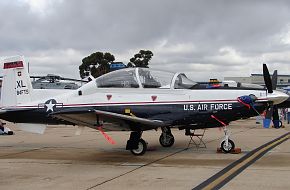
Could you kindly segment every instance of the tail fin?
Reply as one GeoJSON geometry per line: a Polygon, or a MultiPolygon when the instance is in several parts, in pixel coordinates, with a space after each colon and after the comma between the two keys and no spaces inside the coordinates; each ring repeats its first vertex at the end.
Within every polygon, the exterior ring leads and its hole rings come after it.
{"type": "Polygon", "coordinates": [[[3,107],[20,105],[31,101],[32,86],[28,72],[28,67],[27,69],[26,63],[23,56],[16,56],[14,57],[10,57],[3,60],[3,70],[4,68],[3,76],[1,94],[1,104],[3,107]]]}

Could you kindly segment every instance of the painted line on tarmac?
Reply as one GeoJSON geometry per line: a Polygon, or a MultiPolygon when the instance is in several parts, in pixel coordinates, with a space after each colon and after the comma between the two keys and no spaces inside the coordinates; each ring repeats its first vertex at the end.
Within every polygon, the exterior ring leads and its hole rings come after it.
{"type": "Polygon", "coordinates": [[[248,167],[263,156],[264,155],[270,150],[289,139],[290,137],[290,132],[287,133],[261,146],[253,150],[238,160],[234,162],[222,170],[211,177],[194,188],[192,189],[194,190],[203,189],[207,190],[208,189],[219,189],[248,167]]]}
{"type": "MultiPolygon", "coordinates": [[[[152,164],[156,163],[160,161],[175,155],[184,151],[186,151],[194,147],[188,147],[183,149],[182,149],[165,156],[160,158],[156,160],[154,160],[146,164],[141,165],[133,169],[119,175],[112,178],[111,178],[99,183],[87,188],[86,190],[89,190],[94,189],[102,185],[107,183],[124,176],[131,173],[135,172],[135,171],[148,166],[152,164]]],[[[255,128],[256,127],[252,127],[252,128],[245,130],[239,131],[232,134],[242,133],[255,128]]],[[[204,143],[207,143],[205,144],[213,142],[217,140],[219,140],[219,138],[215,139],[213,139],[204,143]]]]}
{"type": "Polygon", "coordinates": [[[85,190],[89,190],[97,188],[97,187],[106,183],[114,180],[131,173],[135,171],[150,165],[167,158],[182,152],[187,150],[189,148],[185,148],[183,149],[182,149],[168,155],[162,157],[156,160],[155,160],[143,165],[139,165],[139,166],[133,169],[119,175],[104,181],[90,187],[85,190]]]}
{"type": "MultiPolygon", "coordinates": [[[[40,150],[52,148],[71,148],[69,147],[64,147],[65,145],[69,145],[76,144],[82,142],[94,141],[96,139],[86,139],[88,140],[84,140],[73,142],[60,144],[62,145],[58,147],[52,146],[47,146],[35,148],[30,148],[32,149],[17,152],[5,154],[4,155],[0,155],[0,159],[5,159],[7,157],[13,156],[29,152],[39,151],[40,150]]],[[[10,148],[16,147],[18,146],[7,146],[10,148]]],[[[4,147],[5,146],[0,146],[0,147],[4,147]]]]}

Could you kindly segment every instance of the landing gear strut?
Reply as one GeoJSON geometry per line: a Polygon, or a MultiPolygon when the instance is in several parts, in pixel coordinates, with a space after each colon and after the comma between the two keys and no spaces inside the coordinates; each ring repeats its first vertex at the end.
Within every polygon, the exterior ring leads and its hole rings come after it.
{"type": "Polygon", "coordinates": [[[162,133],[160,136],[159,140],[160,144],[164,147],[171,147],[174,143],[175,141],[174,136],[173,136],[169,127],[161,127],[162,133]]]}
{"type": "Polygon", "coordinates": [[[142,131],[134,131],[132,132],[131,132],[129,140],[127,141],[126,150],[130,150],[132,154],[139,156],[144,154],[146,152],[147,148],[147,143],[141,138],[142,134],[142,131]]]}
{"type": "Polygon", "coordinates": [[[224,126],[223,129],[225,134],[225,138],[224,139],[221,143],[221,150],[225,153],[230,153],[231,151],[235,149],[235,146],[234,142],[230,139],[229,138],[230,133],[226,126],[224,126]]]}

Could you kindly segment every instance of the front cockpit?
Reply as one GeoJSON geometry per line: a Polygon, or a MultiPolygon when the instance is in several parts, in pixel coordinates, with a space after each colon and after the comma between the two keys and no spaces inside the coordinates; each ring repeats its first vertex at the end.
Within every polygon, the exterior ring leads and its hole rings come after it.
{"type": "Polygon", "coordinates": [[[121,69],[123,70],[119,70],[112,72],[108,73],[97,78],[96,79],[96,84],[98,88],[139,88],[140,86],[139,82],[138,81],[135,69],[121,69]]]}

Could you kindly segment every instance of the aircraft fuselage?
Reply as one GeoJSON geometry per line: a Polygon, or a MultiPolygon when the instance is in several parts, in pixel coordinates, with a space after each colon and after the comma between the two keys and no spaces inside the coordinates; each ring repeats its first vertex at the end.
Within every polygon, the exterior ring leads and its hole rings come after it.
{"type": "MultiPolygon", "coordinates": [[[[69,93],[65,96],[58,96],[24,105],[6,108],[6,112],[1,114],[0,117],[5,120],[17,123],[63,124],[73,124],[67,121],[63,121],[49,116],[52,113],[66,110],[80,112],[88,110],[98,110],[121,114],[124,114],[152,120],[158,120],[167,123],[171,126],[198,128],[207,128],[220,126],[220,124],[211,118],[212,113],[223,120],[230,122],[238,119],[251,117],[257,115],[256,111],[261,112],[266,109],[268,103],[257,102],[254,106],[255,110],[249,108],[237,101],[236,97],[253,94],[259,98],[267,95],[265,90],[206,89],[192,90],[147,89],[97,89],[95,93],[91,94],[79,95],[80,89],[69,93]],[[218,97],[218,94],[220,98],[213,99],[210,97],[218,97]]],[[[119,128],[103,125],[104,129],[113,130],[133,130],[137,127],[143,126],[131,126],[129,123],[130,128],[119,128]]]]}

